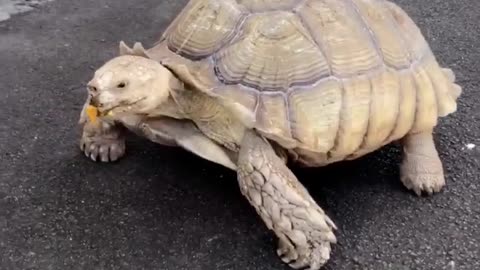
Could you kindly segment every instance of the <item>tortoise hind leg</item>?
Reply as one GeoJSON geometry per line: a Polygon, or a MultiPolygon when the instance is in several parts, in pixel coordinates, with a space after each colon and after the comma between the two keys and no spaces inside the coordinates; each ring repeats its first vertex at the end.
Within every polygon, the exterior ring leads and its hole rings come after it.
{"type": "Polygon", "coordinates": [[[315,202],[305,189],[286,165],[284,160],[276,154],[270,143],[253,131],[247,131],[242,142],[238,159],[237,171],[240,188],[242,193],[254,207],[269,229],[274,231],[279,239],[278,255],[293,268],[297,269],[307,267],[312,270],[318,270],[329,260],[331,249],[331,244],[336,242],[336,238],[333,232],[335,225],[319,206],[315,202]]]}
{"type": "Polygon", "coordinates": [[[428,131],[420,133],[409,134],[402,140],[403,148],[403,160],[400,169],[401,180],[408,189],[413,190],[419,197],[424,191],[430,195],[441,190],[445,183],[443,167],[434,143],[432,131],[428,131]]]}

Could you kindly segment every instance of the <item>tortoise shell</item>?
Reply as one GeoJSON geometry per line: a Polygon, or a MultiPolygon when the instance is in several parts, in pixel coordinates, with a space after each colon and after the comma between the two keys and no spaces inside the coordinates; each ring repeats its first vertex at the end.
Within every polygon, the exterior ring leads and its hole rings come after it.
{"type": "Polygon", "coordinates": [[[330,161],[352,158],[374,150],[409,133],[432,129],[436,125],[438,116],[444,116],[456,110],[456,100],[461,91],[451,70],[440,67],[421,32],[412,20],[399,6],[385,0],[191,0],[167,29],[159,42],[146,53],[151,57],[158,59],[186,82],[197,89],[228,102],[233,111],[266,137],[276,141],[286,148],[325,154],[330,161]]]}

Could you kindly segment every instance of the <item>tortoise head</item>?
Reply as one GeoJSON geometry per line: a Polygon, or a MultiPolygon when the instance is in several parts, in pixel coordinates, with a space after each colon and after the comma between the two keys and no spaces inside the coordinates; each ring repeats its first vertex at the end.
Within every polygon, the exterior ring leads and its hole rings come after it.
{"type": "Polygon", "coordinates": [[[136,114],[147,114],[159,106],[168,99],[170,82],[172,75],[169,70],[156,61],[141,56],[131,55],[121,55],[110,60],[97,70],[92,78],[87,85],[88,91],[91,98],[91,105],[97,108],[101,116],[107,115],[136,114]]]}

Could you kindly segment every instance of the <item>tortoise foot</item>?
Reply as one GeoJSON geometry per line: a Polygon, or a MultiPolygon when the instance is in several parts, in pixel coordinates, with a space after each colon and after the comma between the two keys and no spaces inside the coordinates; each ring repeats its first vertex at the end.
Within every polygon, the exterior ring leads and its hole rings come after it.
{"type": "Polygon", "coordinates": [[[95,124],[88,122],[84,126],[82,136],[80,140],[80,148],[86,156],[94,161],[109,162],[115,161],[122,157],[125,153],[125,139],[123,130],[120,126],[103,123],[95,124]]]}
{"type": "Polygon", "coordinates": [[[404,156],[401,167],[401,180],[408,189],[413,190],[416,194],[420,196],[424,193],[431,195],[440,191],[445,185],[445,181],[442,163],[435,148],[435,147],[431,133],[422,133],[420,134],[410,135],[405,138],[404,145],[404,156]]]}
{"type": "Polygon", "coordinates": [[[312,270],[318,270],[330,259],[331,247],[332,240],[328,241],[322,240],[320,239],[332,237],[333,231],[322,236],[318,236],[313,239],[309,239],[308,243],[301,244],[295,243],[286,237],[280,237],[277,252],[278,256],[293,269],[304,269],[304,268],[312,270]]]}
{"type": "Polygon", "coordinates": [[[114,139],[97,137],[93,137],[83,136],[80,142],[80,148],[84,153],[87,157],[94,161],[108,162],[112,162],[117,160],[122,157],[125,153],[125,141],[122,139],[114,139]]]}
{"type": "Polygon", "coordinates": [[[439,159],[431,158],[423,156],[410,154],[408,159],[403,162],[401,168],[401,180],[403,183],[409,190],[413,190],[419,196],[426,192],[429,195],[439,192],[445,185],[445,181],[443,173],[442,165],[439,159]]]}

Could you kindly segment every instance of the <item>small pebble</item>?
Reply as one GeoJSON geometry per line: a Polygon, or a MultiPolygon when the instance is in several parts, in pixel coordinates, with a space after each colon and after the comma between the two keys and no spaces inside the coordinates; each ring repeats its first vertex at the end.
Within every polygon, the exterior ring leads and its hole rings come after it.
{"type": "Polygon", "coordinates": [[[475,148],[477,146],[474,144],[470,144],[472,143],[466,145],[467,149],[471,150],[475,148]]]}

